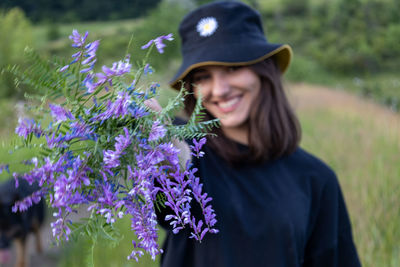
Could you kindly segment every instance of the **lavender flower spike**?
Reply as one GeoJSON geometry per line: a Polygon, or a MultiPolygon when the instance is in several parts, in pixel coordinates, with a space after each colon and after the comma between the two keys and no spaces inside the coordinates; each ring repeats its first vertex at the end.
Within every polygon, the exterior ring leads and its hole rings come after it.
{"type": "Polygon", "coordinates": [[[206,138],[204,137],[197,142],[196,138],[195,140],[194,138],[193,141],[194,146],[191,145],[190,148],[194,151],[190,154],[198,158],[202,157],[204,154],[205,153],[199,150],[203,147],[202,146],[206,143],[206,138]]]}
{"type": "Polygon", "coordinates": [[[71,112],[67,111],[62,107],[57,105],[49,104],[50,110],[51,110],[51,114],[53,118],[54,121],[58,123],[59,122],[65,121],[69,119],[73,120],[75,119],[71,112]]]}
{"type": "Polygon", "coordinates": [[[159,53],[162,54],[164,51],[165,44],[163,44],[163,40],[166,40],[171,41],[175,39],[172,37],[172,33],[169,34],[164,36],[160,36],[156,38],[151,40],[145,45],[140,48],[145,49],[149,48],[153,43],[154,43],[159,53]]]}
{"type": "Polygon", "coordinates": [[[154,141],[164,137],[166,133],[167,130],[159,123],[161,122],[157,120],[153,123],[150,134],[149,135],[148,141],[154,141]]]}
{"type": "Polygon", "coordinates": [[[9,166],[9,164],[1,164],[0,167],[0,174],[5,170],[9,173],[10,173],[9,166]]]}
{"type": "Polygon", "coordinates": [[[18,125],[15,130],[15,133],[25,138],[26,139],[30,133],[32,133],[37,137],[39,138],[42,134],[43,132],[40,126],[33,121],[35,120],[29,119],[25,119],[19,118],[18,123],[18,125]]]}
{"type": "Polygon", "coordinates": [[[86,32],[84,36],[81,36],[77,30],[75,28],[72,33],[73,34],[69,36],[69,40],[70,39],[72,40],[74,44],[71,46],[76,47],[82,47],[84,44],[88,35],[88,32],[86,32]]]}

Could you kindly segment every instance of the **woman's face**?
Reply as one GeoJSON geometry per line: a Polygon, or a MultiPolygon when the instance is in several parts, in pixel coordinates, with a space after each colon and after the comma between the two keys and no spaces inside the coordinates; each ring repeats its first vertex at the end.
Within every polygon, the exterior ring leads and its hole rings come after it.
{"type": "Polygon", "coordinates": [[[194,93],[196,98],[201,94],[203,106],[216,118],[220,119],[222,130],[242,128],[247,125],[247,121],[249,117],[250,110],[261,88],[261,82],[259,77],[251,68],[247,67],[208,66],[197,68],[193,74],[194,93]]]}

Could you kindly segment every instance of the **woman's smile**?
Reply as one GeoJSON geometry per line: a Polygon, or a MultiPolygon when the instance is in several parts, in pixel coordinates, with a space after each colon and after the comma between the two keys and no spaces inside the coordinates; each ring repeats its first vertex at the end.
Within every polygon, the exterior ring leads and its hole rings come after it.
{"type": "Polygon", "coordinates": [[[218,101],[214,101],[215,105],[217,105],[221,113],[229,113],[233,111],[240,105],[240,101],[242,100],[242,95],[236,95],[238,96],[234,96],[218,101]]]}

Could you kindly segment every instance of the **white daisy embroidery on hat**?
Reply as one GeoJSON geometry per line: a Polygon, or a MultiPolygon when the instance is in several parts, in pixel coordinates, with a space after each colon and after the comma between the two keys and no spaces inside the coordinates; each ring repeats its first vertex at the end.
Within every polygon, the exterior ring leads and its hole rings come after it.
{"type": "Polygon", "coordinates": [[[205,17],[207,18],[203,18],[198,22],[197,27],[197,32],[199,32],[200,36],[206,37],[211,35],[215,32],[218,27],[218,23],[216,19],[213,17],[205,17]]]}

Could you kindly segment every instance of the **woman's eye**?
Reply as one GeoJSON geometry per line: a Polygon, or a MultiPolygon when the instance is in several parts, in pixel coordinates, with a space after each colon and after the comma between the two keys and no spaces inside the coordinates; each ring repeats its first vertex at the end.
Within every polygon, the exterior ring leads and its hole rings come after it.
{"type": "Polygon", "coordinates": [[[200,75],[195,75],[193,78],[193,82],[195,83],[202,82],[210,78],[210,75],[208,74],[198,74],[200,75]]]}
{"type": "Polygon", "coordinates": [[[233,72],[238,70],[242,68],[242,66],[231,66],[227,68],[228,72],[233,72]]]}

